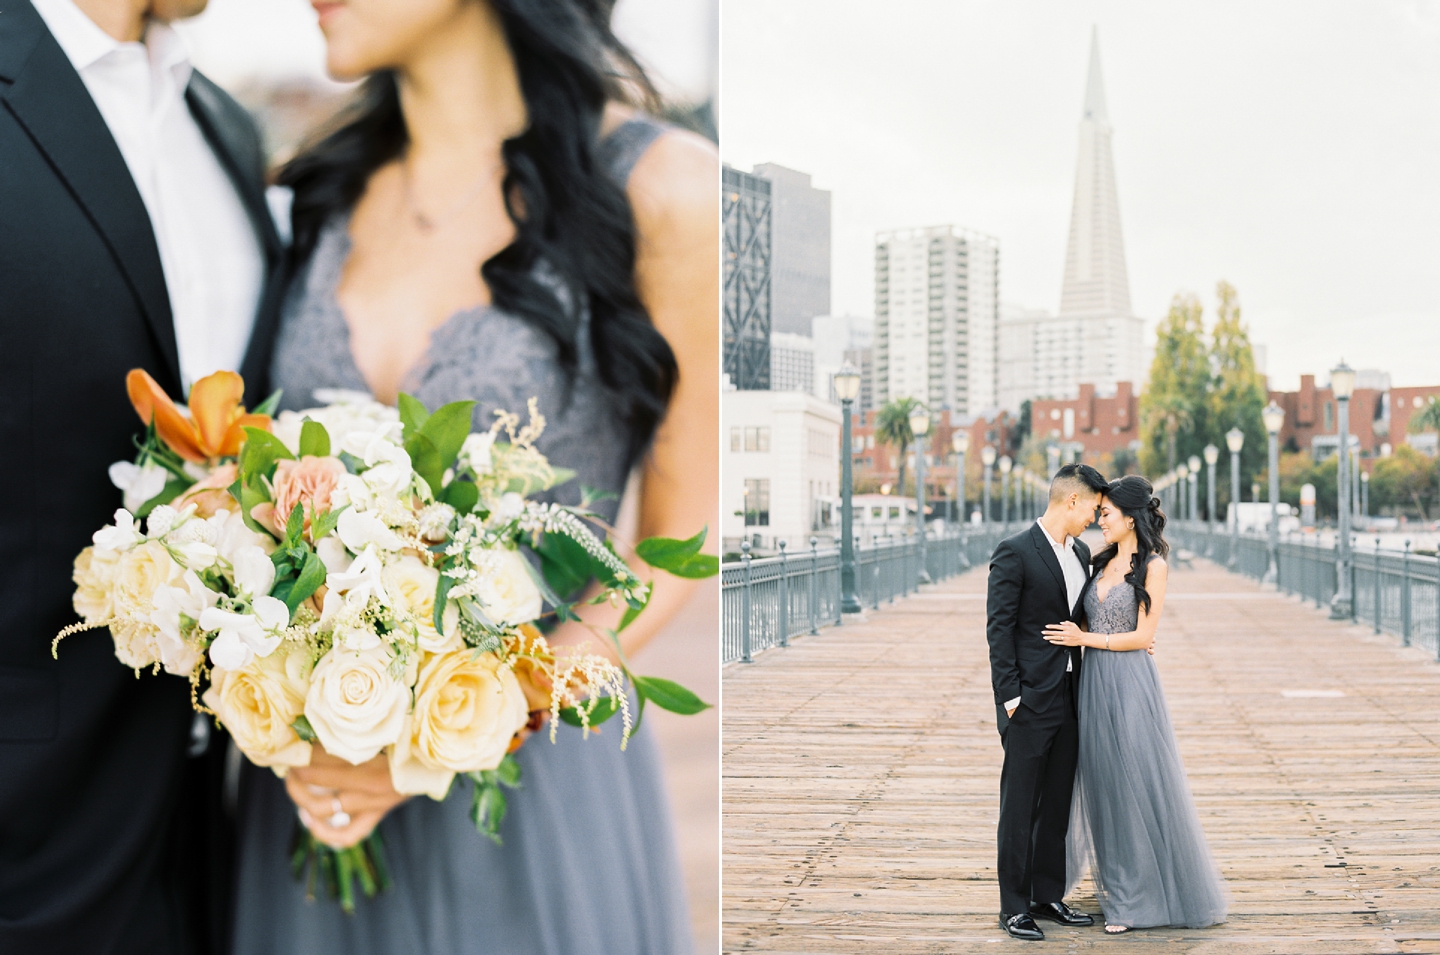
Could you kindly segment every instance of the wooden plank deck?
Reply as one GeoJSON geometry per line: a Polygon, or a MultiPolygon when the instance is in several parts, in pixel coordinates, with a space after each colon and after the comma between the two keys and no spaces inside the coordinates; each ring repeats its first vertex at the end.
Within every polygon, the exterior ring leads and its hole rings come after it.
{"type": "MultiPolygon", "coordinates": [[[[868,622],[823,631],[723,671],[723,945],[726,952],[929,953],[996,951],[1018,947],[996,925],[995,834],[1001,749],[995,727],[983,628],[985,573],[980,569],[871,614],[868,622]]],[[[1174,573],[1156,654],[1204,826],[1233,896],[1230,921],[1207,930],[1140,930],[1120,938],[1042,923],[1048,937],[1036,951],[1083,951],[1119,947],[1131,952],[1250,953],[1440,952],[1440,668],[1424,652],[1361,628],[1329,622],[1325,614],[1198,559],[1194,570],[1174,573]]],[[[1098,913],[1088,882],[1070,902],[1098,913]]]]}

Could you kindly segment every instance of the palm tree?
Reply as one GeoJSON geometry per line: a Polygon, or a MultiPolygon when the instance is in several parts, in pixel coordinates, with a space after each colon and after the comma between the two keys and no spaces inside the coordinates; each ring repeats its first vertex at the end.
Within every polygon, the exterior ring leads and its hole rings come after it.
{"type": "MultiPolygon", "coordinates": [[[[1440,431],[1440,398],[1431,397],[1423,409],[1409,419],[1408,430],[1413,433],[1428,430],[1440,431]]],[[[1440,444],[1437,444],[1437,507],[1440,507],[1440,444]]]]}
{"type": "Polygon", "coordinates": [[[891,400],[880,408],[876,415],[874,435],[877,441],[894,447],[898,450],[899,472],[898,476],[899,480],[898,493],[903,496],[905,492],[906,451],[915,439],[908,418],[919,403],[913,396],[891,400]]]}

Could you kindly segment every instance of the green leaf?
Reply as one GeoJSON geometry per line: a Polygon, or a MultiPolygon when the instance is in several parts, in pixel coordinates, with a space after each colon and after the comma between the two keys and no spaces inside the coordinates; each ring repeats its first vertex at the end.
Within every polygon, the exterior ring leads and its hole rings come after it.
{"type": "Polygon", "coordinates": [[[301,540],[304,530],[304,522],[303,503],[297,502],[287,518],[285,538],[282,546],[292,548],[301,540]]]}
{"type": "Polygon", "coordinates": [[[140,519],[146,517],[157,507],[169,503],[189,489],[195,482],[187,476],[183,478],[177,477],[170,478],[159,493],[144,503],[138,510],[135,516],[140,519]]]}
{"type": "MultiPolygon", "coordinates": [[[[441,472],[453,466],[464,442],[470,432],[475,401],[458,401],[444,405],[430,415],[419,428],[419,433],[429,439],[434,446],[439,456],[441,472]]],[[[431,483],[432,490],[438,489],[441,483],[437,480],[431,483]]]]}
{"type": "Polygon", "coordinates": [[[523,563],[530,577],[536,585],[545,601],[553,608],[561,605],[565,602],[559,597],[550,585],[541,571],[537,569],[529,559],[524,559],[523,563]]]}
{"type": "Polygon", "coordinates": [[[664,709],[684,715],[691,715],[710,708],[710,704],[704,703],[696,694],[675,682],[657,677],[644,677],[632,675],[632,679],[642,696],[664,709]]]}
{"type": "Polygon", "coordinates": [[[636,607],[632,601],[616,628],[617,633],[622,632],[638,617],[648,604],[650,599],[653,594],[653,586],[646,589],[646,594],[644,600],[636,607]]]}
{"type": "Polygon", "coordinates": [[[439,500],[451,506],[460,514],[467,514],[472,512],[479,500],[479,489],[471,480],[457,479],[444,487],[438,496],[439,500]]]}
{"type": "Polygon", "coordinates": [[[521,768],[517,759],[511,754],[506,754],[496,768],[496,774],[499,781],[506,786],[513,788],[519,788],[521,780],[521,768]]]}
{"type": "Polygon", "coordinates": [[[702,579],[719,573],[719,557],[699,553],[707,536],[708,526],[690,539],[682,540],[659,537],[650,538],[640,542],[636,548],[637,555],[649,565],[677,576],[692,579],[702,579]]]}
{"type": "Polygon", "coordinates": [[[283,393],[283,389],[276,389],[262,402],[249,412],[252,414],[259,415],[273,416],[278,408],[283,393]]]}
{"type": "Polygon", "coordinates": [[[311,539],[317,542],[332,533],[338,524],[339,515],[348,508],[348,504],[337,510],[326,510],[312,516],[311,527],[311,539]]]}
{"type": "Polygon", "coordinates": [[[595,561],[583,546],[566,535],[557,533],[548,533],[541,536],[537,546],[533,548],[541,557],[541,569],[555,593],[567,595],[575,594],[595,576],[595,561]]]}
{"type": "Polygon", "coordinates": [[[433,624],[437,633],[444,635],[443,618],[448,598],[448,592],[457,581],[442,572],[437,583],[436,594],[433,604],[433,624]]]}
{"type": "Polygon", "coordinates": [[[552,466],[553,478],[546,487],[539,490],[547,490],[560,486],[572,480],[577,476],[578,472],[574,470],[570,469],[552,466]]]}
{"type": "Polygon", "coordinates": [[[397,398],[397,405],[403,428],[403,439],[407,439],[419,431],[431,414],[422,402],[410,395],[402,393],[397,398]]]}
{"type": "Polygon", "coordinates": [[[294,456],[277,437],[267,431],[251,427],[245,427],[246,439],[240,457],[240,479],[247,485],[254,483],[256,478],[262,475],[269,477],[276,460],[293,460],[294,456]]]}
{"type": "Polygon", "coordinates": [[[417,432],[405,440],[404,448],[411,458],[412,466],[417,474],[426,481],[432,492],[441,487],[442,479],[445,468],[439,453],[432,441],[423,434],[417,432]]]}
{"type": "Polygon", "coordinates": [[[301,545],[306,555],[295,580],[281,580],[272,589],[272,595],[286,603],[292,616],[300,604],[314,594],[326,580],[326,571],[323,563],[316,554],[305,545],[301,545]]]}
{"type": "MultiPolygon", "coordinates": [[[[602,724],[620,711],[620,706],[614,697],[607,696],[599,698],[589,719],[589,725],[593,727],[602,724]]],[[[560,710],[560,718],[568,724],[577,727],[583,726],[578,707],[567,707],[560,710]]]]}
{"type": "Polygon", "coordinates": [[[273,537],[273,532],[260,524],[251,516],[251,509],[259,504],[268,502],[268,498],[261,492],[237,479],[227,490],[240,506],[243,522],[253,531],[273,537]]]}
{"type": "Polygon", "coordinates": [[[301,739],[307,742],[312,742],[317,738],[313,728],[305,716],[301,713],[290,725],[301,739]]]}
{"type": "Polygon", "coordinates": [[[472,819],[480,833],[492,839],[497,845],[501,843],[499,830],[506,812],[506,799],[500,786],[496,783],[487,781],[482,774],[475,773],[470,775],[475,783],[471,811],[472,819]]]}
{"type": "Polygon", "coordinates": [[[330,454],[331,440],[327,430],[320,423],[307,418],[302,424],[299,446],[299,453],[301,457],[310,456],[325,457],[330,454]]]}

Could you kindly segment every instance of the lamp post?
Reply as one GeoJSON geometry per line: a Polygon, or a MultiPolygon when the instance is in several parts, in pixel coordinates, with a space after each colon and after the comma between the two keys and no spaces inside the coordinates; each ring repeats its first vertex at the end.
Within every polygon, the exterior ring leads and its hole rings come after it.
{"type": "Polygon", "coordinates": [[[967,570],[970,566],[966,552],[966,527],[967,523],[965,489],[967,461],[970,438],[968,431],[958,429],[952,433],[952,447],[957,455],[956,496],[959,519],[960,546],[959,551],[959,566],[967,570]]]}
{"type": "Polygon", "coordinates": [[[1231,547],[1228,565],[1231,569],[1236,565],[1238,558],[1239,507],[1240,499],[1240,454],[1243,448],[1245,435],[1238,427],[1233,427],[1226,435],[1226,444],[1230,453],[1231,473],[1231,500],[1232,516],[1230,521],[1231,527],[1231,547]]]}
{"type": "Polygon", "coordinates": [[[1048,468],[1049,466],[1049,476],[1052,480],[1060,466],[1060,460],[1061,454],[1060,449],[1057,445],[1051,444],[1046,449],[1048,468]]]}
{"type": "Polygon", "coordinates": [[[1188,507],[1190,521],[1195,522],[1199,520],[1198,499],[1198,490],[1201,462],[1200,456],[1193,455],[1188,459],[1189,477],[1189,484],[1188,488],[1189,500],[1188,507]]]}
{"type": "Polygon", "coordinates": [[[1176,492],[1176,509],[1179,520],[1183,522],[1187,518],[1186,511],[1186,491],[1188,482],[1189,468],[1187,463],[1181,462],[1175,470],[1178,481],[1176,492]]]}
{"type": "Polygon", "coordinates": [[[841,529],[841,613],[857,614],[864,612],[856,590],[856,574],[853,529],[852,422],[852,405],[859,392],[861,376],[850,362],[845,362],[834,377],[834,388],[842,406],[841,529]]]}
{"type": "Polygon", "coordinates": [[[1017,523],[1023,524],[1026,519],[1024,500],[1025,481],[1028,476],[1025,468],[1017,464],[1014,468],[1014,477],[1013,481],[1015,505],[1015,514],[1017,523]]]}
{"type": "Polygon", "coordinates": [[[1013,465],[1013,460],[1006,455],[999,458],[999,468],[1001,472],[1001,497],[1002,531],[1006,536],[1009,532],[1010,513],[1009,508],[1009,489],[1010,475],[1013,465]]]}
{"type": "Polygon", "coordinates": [[[1368,507],[1368,486],[1370,482],[1370,477],[1369,472],[1360,471],[1361,493],[1361,519],[1363,523],[1368,523],[1369,510],[1368,507]]]}
{"type": "Polygon", "coordinates": [[[1338,405],[1337,499],[1338,535],[1336,555],[1337,588],[1331,603],[1331,619],[1348,619],[1352,616],[1353,602],[1350,575],[1350,522],[1348,458],[1348,404],[1354,389],[1355,373],[1343,360],[1331,373],[1331,388],[1338,405]]]}
{"type": "Polygon", "coordinates": [[[992,468],[996,460],[996,451],[994,447],[988,445],[981,450],[981,457],[983,468],[983,503],[982,522],[989,525],[993,519],[991,503],[991,490],[992,468]]]}
{"type": "Polygon", "coordinates": [[[1216,496],[1215,479],[1215,471],[1219,453],[1218,447],[1212,444],[1207,444],[1203,450],[1203,454],[1207,470],[1207,533],[1206,558],[1213,557],[1213,539],[1215,527],[1216,496]]]}
{"type": "Polygon", "coordinates": [[[927,568],[927,546],[925,530],[925,511],[926,501],[924,445],[930,429],[930,416],[928,410],[922,405],[917,405],[908,418],[915,441],[916,471],[917,484],[916,488],[917,510],[916,522],[919,550],[919,565],[917,580],[920,584],[932,583],[927,568]]]}
{"type": "Polygon", "coordinates": [[[1278,578],[1278,519],[1279,489],[1278,458],[1278,436],[1284,421],[1284,410],[1272,400],[1262,412],[1262,417],[1268,436],[1268,456],[1270,517],[1268,541],[1268,565],[1262,583],[1267,584],[1275,584],[1278,578]]]}

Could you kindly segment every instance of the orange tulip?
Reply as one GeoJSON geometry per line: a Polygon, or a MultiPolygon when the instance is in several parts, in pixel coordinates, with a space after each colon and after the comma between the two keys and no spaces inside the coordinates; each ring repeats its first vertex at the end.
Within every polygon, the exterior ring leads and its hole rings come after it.
{"type": "Polygon", "coordinates": [[[188,412],[177,406],[146,371],[134,368],[127,377],[127,391],[137,414],[147,426],[153,421],[159,438],[184,460],[198,462],[237,455],[245,438],[243,427],[254,427],[269,430],[269,416],[247,414],[242,404],[244,385],[240,375],[226,371],[216,372],[196,382],[191,389],[188,412]]]}

